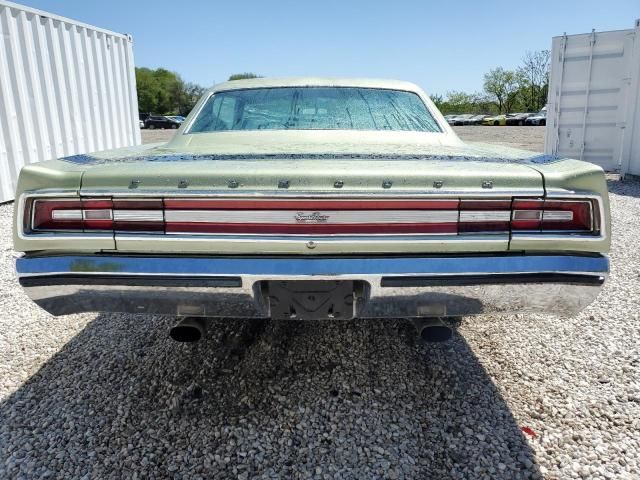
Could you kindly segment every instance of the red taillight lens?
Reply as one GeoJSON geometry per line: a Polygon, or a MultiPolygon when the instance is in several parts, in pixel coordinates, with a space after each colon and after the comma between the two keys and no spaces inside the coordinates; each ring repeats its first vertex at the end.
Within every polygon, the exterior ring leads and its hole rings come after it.
{"type": "Polygon", "coordinates": [[[511,214],[511,200],[461,200],[460,207],[458,229],[458,233],[501,232],[508,232],[511,214]]]}
{"type": "Polygon", "coordinates": [[[32,205],[33,213],[31,223],[31,228],[38,231],[47,230],[60,230],[83,231],[82,202],[77,199],[57,199],[55,200],[35,200],[32,205]]]}
{"type": "Polygon", "coordinates": [[[592,206],[591,201],[565,201],[545,200],[543,216],[542,217],[542,231],[559,230],[568,230],[580,232],[589,232],[593,229],[592,206]]]}
{"type": "Polygon", "coordinates": [[[541,227],[541,223],[543,212],[544,202],[542,199],[520,200],[513,200],[512,209],[511,229],[515,231],[520,230],[539,231],[541,227]]]}
{"type": "Polygon", "coordinates": [[[513,203],[511,227],[513,231],[539,231],[543,232],[562,231],[572,231],[585,233],[594,231],[594,207],[592,201],[588,200],[532,199],[515,199],[513,203]]]}
{"type": "Polygon", "coordinates": [[[261,200],[226,199],[212,200],[186,199],[166,199],[165,204],[165,223],[167,233],[221,233],[285,235],[292,234],[326,235],[395,234],[457,234],[458,200],[391,200],[369,199],[355,200],[351,199],[339,200],[298,199],[286,200],[267,199],[261,200]]]}
{"type": "Polygon", "coordinates": [[[33,215],[30,227],[34,231],[76,231],[80,232],[119,231],[147,231],[151,232],[164,231],[164,217],[162,200],[124,200],[98,199],[38,199],[33,202],[32,209],[33,215]]]}
{"type": "Polygon", "coordinates": [[[164,221],[164,206],[162,200],[152,199],[142,199],[140,200],[113,200],[114,230],[119,231],[158,232],[164,232],[165,228],[164,221]]]}

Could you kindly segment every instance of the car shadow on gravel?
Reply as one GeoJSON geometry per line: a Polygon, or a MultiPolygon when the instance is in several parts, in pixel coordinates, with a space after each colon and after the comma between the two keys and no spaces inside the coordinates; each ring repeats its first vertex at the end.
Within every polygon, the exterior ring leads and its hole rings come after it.
{"type": "Polygon", "coordinates": [[[626,175],[625,179],[621,180],[609,178],[607,180],[607,184],[609,192],[618,195],[636,197],[640,197],[640,177],[632,175],[626,175]]]}
{"type": "Polygon", "coordinates": [[[0,406],[0,476],[32,478],[46,475],[94,478],[260,478],[296,478],[310,476],[333,478],[541,478],[534,454],[495,385],[463,338],[459,336],[447,344],[425,345],[416,343],[412,329],[406,321],[295,322],[217,321],[211,323],[208,337],[198,344],[178,344],[167,338],[171,318],[104,314],[97,317],[0,406]]]}

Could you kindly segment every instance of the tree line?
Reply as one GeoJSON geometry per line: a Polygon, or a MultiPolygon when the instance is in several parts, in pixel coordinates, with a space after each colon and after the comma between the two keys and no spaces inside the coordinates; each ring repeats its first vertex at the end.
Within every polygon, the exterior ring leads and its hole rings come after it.
{"type": "MultiPolygon", "coordinates": [[[[151,69],[144,67],[135,67],[139,111],[142,112],[163,115],[179,115],[186,116],[206,90],[206,88],[191,82],[186,82],[176,73],[163,68],[151,69]]],[[[247,72],[231,75],[228,80],[236,80],[248,78],[255,78],[259,76],[253,73],[247,72]]]]}
{"type": "MultiPolygon", "coordinates": [[[[446,95],[436,94],[430,95],[433,101],[443,114],[479,113],[498,114],[520,111],[525,112],[538,112],[546,103],[548,88],[550,57],[550,50],[527,51],[516,70],[507,70],[501,67],[494,68],[484,75],[483,91],[471,93],[459,91],[448,91],[446,95]]],[[[151,69],[144,67],[136,68],[136,76],[139,111],[164,115],[181,115],[186,116],[206,89],[194,83],[186,82],[176,73],[163,68],[151,69]]],[[[254,73],[246,72],[231,75],[228,80],[236,80],[260,77],[254,73]]]]}
{"type": "Polygon", "coordinates": [[[436,94],[430,96],[443,114],[479,113],[498,114],[516,112],[537,112],[546,104],[548,89],[550,58],[550,50],[528,51],[523,57],[520,65],[514,70],[506,70],[501,67],[494,68],[484,75],[483,90],[479,92],[470,93],[459,91],[451,91],[443,95],[436,94]]]}

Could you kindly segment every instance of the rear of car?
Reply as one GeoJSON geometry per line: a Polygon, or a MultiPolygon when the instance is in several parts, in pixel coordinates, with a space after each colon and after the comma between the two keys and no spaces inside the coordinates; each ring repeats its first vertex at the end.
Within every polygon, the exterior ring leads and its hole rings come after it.
{"type": "Polygon", "coordinates": [[[55,315],[87,311],[117,311],[208,317],[244,317],[288,319],[404,318],[447,317],[482,313],[543,311],[572,315],[596,298],[608,271],[609,219],[606,186],[601,169],[582,162],[544,157],[497,147],[462,144],[428,98],[417,87],[401,82],[309,79],[284,81],[260,79],[222,85],[205,95],[169,144],[72,157],[28,167],[21,173],[15,221],[15,249],[26,253],[16,262],[20,282],[34,301],[55,315]]]}
{"type": "Polygon", "coordinates": [[[506,125],[507,115],[497,115],[495,116],[490,116],[483,119],[482,122],[483,125],[492,126],[502,126],[506,125]]]}
{"type": "Polygon", "coordinates": [[[145,121],[145,128],[152,129],[178,129],[183,121],[179,121],[172,117],[167,116],[151,115],[145,121]]]}
{"type": "Polygon", "coordinates": [[[537,126],[545,126],[546,124],[546,111],[542,111],[534,115],[528,117],[525,122],[526,125],[537,126]]]}
{"type": "Polygon", "coordinates": [[[506,120],[506,124],[510,126],[524,126],[527,119],[536,114],[532,113],[518,113],[512,114],[507,116],[506,120]]]}

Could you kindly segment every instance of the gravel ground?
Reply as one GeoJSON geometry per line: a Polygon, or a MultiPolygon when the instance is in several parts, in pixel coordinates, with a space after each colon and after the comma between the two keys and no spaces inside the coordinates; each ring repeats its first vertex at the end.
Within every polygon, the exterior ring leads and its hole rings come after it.
{"type": "MultiPolygon", "coordinates": [[[[544,148],[544,134],[545,128],[541,127],[515,126],[504,127],[484,126],[459,126],[453,127],[457,134],[465,141],[489,142],[521,149],[543,152],[544,148]]],[[[173,130],[151,130],[143,129],[141,131],[143,143],[152,143],[169,141],[176,132],[173,130]]]]}
{"type": "Polygon", "coordinates": [[[175,135],[176,131],[171,129],[156,129],[152,130],[146,129],[141,129],[142,144],[150,143],[167,142],[175,135]]]}
{"type": "Polygon", "coordinates": [[[544,151],[544,127],[522,126],[457,126],[452,128],[459,135],[461,139],[467,141],[488,142],[511,147],[541,152],[544,151]]]}
{"type": "Polygon", "coordinates": [[[576,318],[527,315],[466,318],[452,342],[429,347],[415,342],[407,322],[282,323],[214,322],[207,340],[195,345],[176,344],[167,338],[171,318],[84,314],[54,318],[44,313],[24,296],[13,274],[16,254],[10,246],[12,204],[0,207],[0,478],[354,478],[470,478],[638,479],[640,443],[640,257],[636,246],[640,233],[640,180],[610,183],[614,225],[611,276],[598,300],[576,318]]]}

